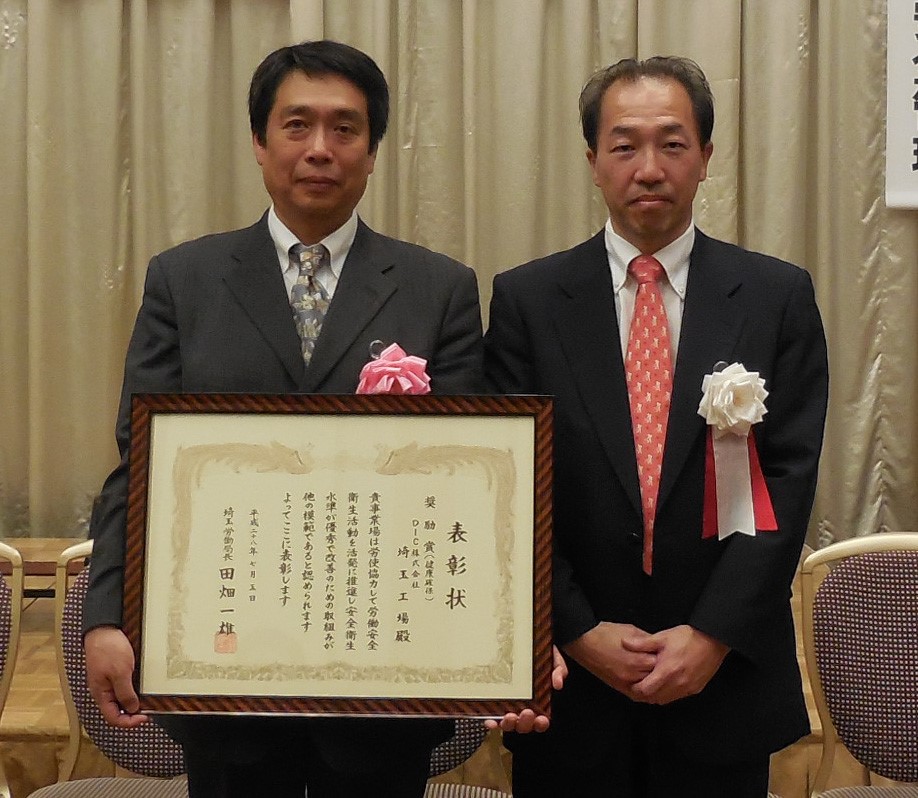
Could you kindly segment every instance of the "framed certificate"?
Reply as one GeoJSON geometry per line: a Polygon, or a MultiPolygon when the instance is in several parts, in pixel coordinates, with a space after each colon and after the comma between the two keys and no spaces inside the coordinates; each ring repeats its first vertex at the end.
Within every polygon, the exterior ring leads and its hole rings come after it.
{"type": "Polygon", "coordinates": [[[551,551],[552,405],[548,397],[141,394],[133,396],[123,625],[137,655],[137,689],[144,711],[439,716],[493,716],[530,707],[548,715],[551,665],[551,551]]]}

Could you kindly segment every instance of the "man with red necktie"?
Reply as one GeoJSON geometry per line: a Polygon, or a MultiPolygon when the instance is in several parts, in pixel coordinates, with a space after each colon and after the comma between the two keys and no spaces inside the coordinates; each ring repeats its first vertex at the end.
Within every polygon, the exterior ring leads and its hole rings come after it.
{"type": "MultiPolygon", "coordinates": [[[[513,760],[514,798],[713,796],[765,798],[770,754],[808,733],[790,604],[790,589],[812,506],[827,403],[827,348],[810,276],[799,267],[710,238],[693,225],[692,202],[712,156],[713,100],[708,81],[695,63],[674,56],[620,62],[593,75],[580,96],[581,119],[593,178],[609,208],[610,220],[601,232],[577,246],[496,276],[486,342],[486,369],[493,388],[503,392],[555,395],[554,633],[571,671],[555,698],[547,733],[507,735],[513,760]],[[699,416],[703,394],[708,412],[699,416]]],[[[542,730],[546,722],[527,713],[501,722],[506,731],[542,730]]]]}

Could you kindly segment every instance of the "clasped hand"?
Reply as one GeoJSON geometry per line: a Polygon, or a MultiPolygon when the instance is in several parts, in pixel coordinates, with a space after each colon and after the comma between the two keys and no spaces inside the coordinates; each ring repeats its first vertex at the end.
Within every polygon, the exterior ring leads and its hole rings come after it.
{"type": "Polygon", "coordinates": [[[682,625],[651,634],[632,625],[602,622],[565,647],[566,652],[597,677],[634,701],[656,704],[666,704],[700,692],[713,677],[729,650],[725,644],[688,625],[682,625]]]}

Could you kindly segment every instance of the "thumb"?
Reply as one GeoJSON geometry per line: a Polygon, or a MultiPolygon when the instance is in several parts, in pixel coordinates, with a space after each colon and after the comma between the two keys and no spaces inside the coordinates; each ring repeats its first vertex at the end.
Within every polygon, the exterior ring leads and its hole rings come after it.
{"type": "Polygon", "coordinates": [[[112,680],[112,687],[118,704],[129,714],[134,714],[138,712],[140,708],[140,703],[138,695],[135,691],[130,677],[126,678],[117,678],[112,680]]]}
{"type": "Polygon", "coordinates": [[[662,647],[661,643],[654,635],[640,636],[631,636],[625,635],[621,641],[622,648],[629,652],[638,653],[657,653],[662,647]]]}

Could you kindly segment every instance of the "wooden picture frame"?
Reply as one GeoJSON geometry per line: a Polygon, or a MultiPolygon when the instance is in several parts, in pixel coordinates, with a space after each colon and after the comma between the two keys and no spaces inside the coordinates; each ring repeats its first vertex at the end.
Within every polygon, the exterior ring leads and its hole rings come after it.
{"type": "Polygon", "coordinates": [[[138,394],[132,397],[131,439],[123,627],[135,651],[137,689],[144,712],[280,713],[317,715],[497,716],[526,707],[550,713],[552,404],[549,397],[334,395],[138,394]]]}

